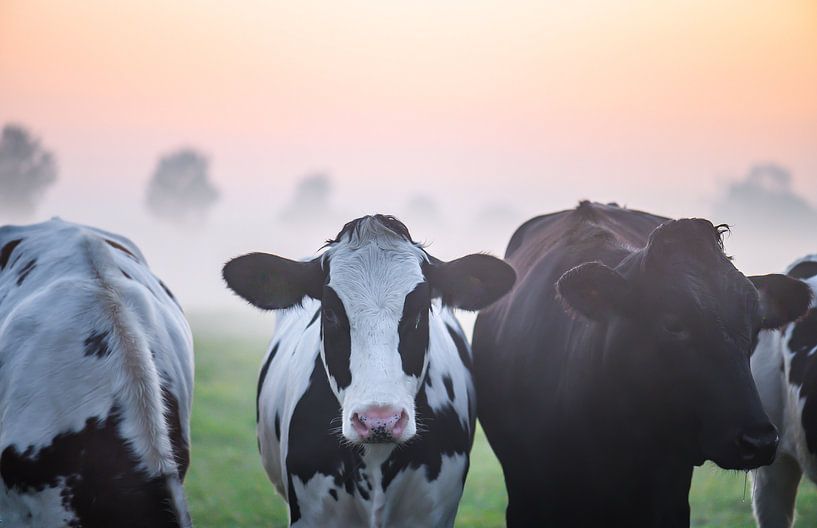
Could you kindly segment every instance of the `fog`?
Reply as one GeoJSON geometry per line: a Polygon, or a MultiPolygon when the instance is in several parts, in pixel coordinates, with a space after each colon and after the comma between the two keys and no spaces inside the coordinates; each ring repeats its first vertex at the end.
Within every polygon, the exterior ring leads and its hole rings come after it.
{"type": "Polygon", "coordinates": [[[33,214],[42,198],[47,188],[55,182],[57,177],[57,167],[53,155],[25,127],[15,124],[6,124],[0,133],[0,211],[5,211],[9,217],[26,218],[33,214]]]}
{"type": "MultiPolygon", "coordinates": [[[[566,180],[545,170],[535,184],[526,186],[511,178],[481,185],[473,182],[468,186],[442,174],[435,185],[399,178],[365,181],[346,177],[342,170],[304,168],[300,173],[242,181],[231,177],[232,168],[219,163],[218,149],[209,150],[212,165],[198,168],[220,198],[209,203],[205,214],[196,217],[195,223],[168,221],[167,215],[155,215],[144,199],[157,169],[148,160],[140,167],[122,168],[122,178],[92,185],[71,177],[73,171],[67,169],[30,217],[35,222],[57,215],[67,220],[94,225],[126,235],[141,248],[155,272],[170,286],[192,318],[218,317],[223,324],[227,316],[235,330],[270,324],[271,319],[245,304],[225,288],[219,275],[222,264],[232,257],[251,251],[265,251],[296,259],[314,255],[328,238],[333,238],[345,222],[362,215],[377,212],[397,215],[408,225],[415,239],[427,245],[430,252],[441,259],[451,259],[470,252],[487,251],[501,256],[514,228],[530,217],[575,206],[579,199],[594,199],[674,217],[697,216],[733,226],[725,245],[738,267],[748,273],[778,272],[801,254],[817,251],[817,242],[810,228],[816,224],[815,197],[800,194],[791,183],[799,176],[776,164],[760,163],[730,178],[711,174],[711,186],[705,190],[671,187],[621,184],[618,194],[607,185],[594,185],[594,178],[566,180]]],[[[9,209],[0,211],[2,222],[15,221],[9,209]]],[[[174,197],[182,204],[188,201],[183,194],[174,197]]],[[[332,167],[331,160],[326,160],[323,167],[332,167]]],[[[810,182],[815,175],[801,175],[810,182]]]]}
{"type": "Polygon", "coordinates": [[[209,163],[205,155],[192,148],[183,148],[161,157],[147,187],[146,206],[157,218],[193,228],[198,228],[205,222],[209,211],[218,202],[219,192],[210,182],[209,163]]]}

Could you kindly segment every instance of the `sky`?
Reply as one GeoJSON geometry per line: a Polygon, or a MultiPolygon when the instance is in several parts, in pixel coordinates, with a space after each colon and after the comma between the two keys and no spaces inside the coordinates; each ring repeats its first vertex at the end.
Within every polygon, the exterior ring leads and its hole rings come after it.
{"type": "MultiPolygon", "coordinates": [[[[401,212],[415,195],[431,196],[447,225],[420,225],[420,238],[432,240],[448,258],[460,251],[487,249],[500,253],[515,225],[484,239],[479,236],[487,228],[472,221],[481,209],[501,207],[514,211],[519,219],[572,206],[581,198],[612,201],[670,216],[712,216],[719,199],[757,163],[779,163],[791,172],[791,190],[817,207],[817,3],[812,0],[752,1],[411,1],[299,2],[190,0],[168,2],[125,0],[0,0],[0,123],[19,122],[31,128],[58,157],[59,180],[49,191],[34,220],[56,215],[117,230],[135,239],[168,282],[177,281],[192,305],[220,304],[226,297],[216,279],[190,280],[211,270],[190,260],[223,260],[244,251],[311,252],[350,218],[368,212],[401,212]],[[151,218],[144,205],[146,185],[160,155],[188,145],[206,152],[221,199],[202,231],[180,231],[151,218]],[[337,222],[309,232],[279,223],[279,211],[286,207],[300,178],[317,170],[331,175],[337,222]],[[174,254],[181,236],[190,255],[174,254]]],[[[764,251],[745,241],[741,248],[746,268],[781,267],[799,255],[764,251]]],[[[747,241],[749,235],[736,230],[734,239],[747,241]]]]}

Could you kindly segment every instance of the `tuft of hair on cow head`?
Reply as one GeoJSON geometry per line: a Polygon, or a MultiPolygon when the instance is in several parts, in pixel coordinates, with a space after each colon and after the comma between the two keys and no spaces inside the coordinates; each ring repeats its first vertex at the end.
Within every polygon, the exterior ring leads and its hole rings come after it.
{"type": "Polygon", "coordinates": [[[452,307],[470,311],[480,310],[495,302],[512,289],[516,279],[516,273],[508,263],[498,258],[485,254],[470,254],[446,263],[429,255],[429,261],[423,264],[424,275],[437,295],[441,296],[444,304],[452,307]]]}
{"type": "Polygon", "coordinates": [[[235,258],[226,263],[222,271],[222,275],[229,288],[256,307],[266,310],[284,309],[300,304],[305,297],[321,299],[324,277],[320,257],[310,261],[296,261],[270,254],[255,252],[235,258]]]}
{"type": "Polygon", "coordinates": [[[588,262],[575,267],[565,272],[556,283],[556,292],[567,310],[576,312],[591,320],[602,321],[614,313],[626,313],[630,311],[633,304],[633,296],[630,285],[624,277],[615,270],[600,262],[588,262]]]}
{"type": "Polygon", "coordinates": [[[760,303],[759,311],[762,329],[776,329],[797,320],[808,311],[812,301],[812,292],[810,287],[800,280],[780,274],[769,274],[760,276],[752,276],[748,277],[758,291],[760,303]]]}
{"type": "Polygon", "coordinates": [[[697,218],[683,218],[665,222],[653,230],[645,247],[646,253],[642,263],[642,270],[660,270],[672,265],[678,255],[687,256],[693,256],[694,260],[702,262],[705,266],[709,266],[712,261],[719,262],[730,259],[724,252],[723,236],[731,232],[728,224],[713,225],[709,220],[697,218]]]}

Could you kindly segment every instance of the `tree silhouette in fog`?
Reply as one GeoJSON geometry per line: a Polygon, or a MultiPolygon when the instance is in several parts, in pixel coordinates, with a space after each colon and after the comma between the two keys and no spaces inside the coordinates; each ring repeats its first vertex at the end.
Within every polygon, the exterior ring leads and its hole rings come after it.
{"type": "Polygon", "coordinates": [[[765,231],[776,231],[782,229],[797,229],[817,221],[817,210],[793,189],[791,174],[785,167],[771,163],[754,165],[743,180],[731,183],[726,190],[725,195],[716,205],[717,214],[726,221],[765,231]]]}
{"type": "Polygon", "coordinates": [[[285,207],[281,215],[282,219],[288,221],[305,221],[321,219],[331,215],[330,199],[333,189],[332,182],[326,174],[318,172],[307,174],[297,183],[292,201],[289,205],[285,207]]]}
{"type": "Polygon", "coordinates": [[[22,125],[8,124],[3,127],[0,139],[0,214],[11,217],[24,217],[32,214],[43,197],[46,189],[57,180],[57,168],[53,154],[45,149],[38,140],[22,125]]]}
{"type": "Polygon", "coordinates": [[[203,220],[213,205],[218,201],[219,193],[209,180],[209,162],[203,154],[191,148],[184,148],[161,157],[148,185],[147,196],[147,208],[160,219],[182,224],[193,225],[203,220]]]}
{"type": "Polygon", "coordinates": [[[432,223],[440,223],[442,216],[439,207],[436,202],[431,196],[424,194],[419,194],[412,197],[409,201],[406,208],[408,221],[416,221],[432,223]]]}

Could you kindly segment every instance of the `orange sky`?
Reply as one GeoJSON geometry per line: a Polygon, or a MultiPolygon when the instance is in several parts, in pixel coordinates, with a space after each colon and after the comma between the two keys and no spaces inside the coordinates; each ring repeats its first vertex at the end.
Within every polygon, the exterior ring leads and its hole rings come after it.
{"type": "MultiPolygon", "coordinates": [[[[325,167],[355,188],[389,177],[411,180],[418,189],[441,180],[455,187],[476,180],[491,197],[499,180],[546,193],[563,175],[576,185],[579,193],[615,194],[621,182],[626,198],[648,185],[647,200],[672,186],[700,183],[711,191],[717,178],[739,177],[751,163],[771,158],[793,168],[798,188],[817,194],[817,4],[813,0],[638,2],[599,2],[411,1],[295,2],[194,0],[173,2],[86,0],[1,0],[0,5],[0,120],[20,120],[32,126],[60,155],[64,177],[86,182],[105,179],[119,160],[132,169],[120,171],[122,181],[141,184],[159,152],[190,142],[208,151],[231,185],[259,186],[271,178],[289,182],[306,170],[325,167]]],[[[556,190],[570,201],[573,190],[556,190]]]]}
{"type": "MultiPolygon", "coordinates": [[[[510,206],[520,218],[574,205],[579,198],[609,200],[671,216],[713,215],[712,205],[729,181],[740,179],[754,162],[775,161],[792,169],[796,190],[817,206],[817,4],[816,0],[642,1],[371,0],[364,1],[84,0],[0,0],[0,122],[25,122],[57,153],[60,175],[36,214],[39,219],[55,215],[126,233],[139,243],[157,270],[186,301],[203,305],[234,301],[220,284],[217,264],[241,252],[264,249],[295,257],[311,253],[340,226],[320,226],[310,235],[277,222],[297,179],[310,170],[327,169],[335,182],[334,210],[343,219],[374,211],[404,213],[406,201],[420,193],[430,195],[441,207],[446,225],[411,226],[419,239],[439,242],[433,250],[448,258],[473,249],[501,252],[512,228],[476,225],[474,212],[489,206],[510,206]],[[144,206],[144,188],[159,154],[182,145],[194,145],[210,155],[213,180],[223,194],[204,231],[181,235],[149,217],[144,206]]],[[[778,270],[793,258],[795,250],[766,251],[738,226],[735,230],[736,263],[761,273],[778,270]]],[[[797,251],[814,250],[809,237],[797,251]]]]}

